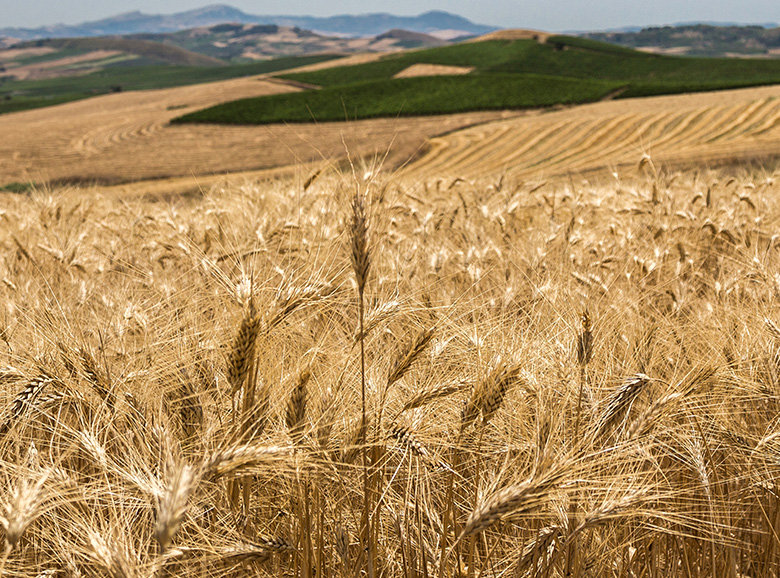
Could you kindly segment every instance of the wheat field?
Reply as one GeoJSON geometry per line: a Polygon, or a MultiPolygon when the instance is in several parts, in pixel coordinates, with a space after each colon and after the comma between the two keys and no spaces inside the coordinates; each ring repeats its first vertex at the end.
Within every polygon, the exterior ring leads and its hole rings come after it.
{"type": "MultiPolygon", "coordinates": [[[[358,170],[213,187],[197,197],[128,196],[77,188],[35,190],[27,195],[0,194],[0,385],[0,525],[3,529],[2,576],[132,577],[359,576],[413,577],[502,576],[760,577],[778,575],[780,350],[779,187],[776,174],[748,165],[674,172],[650,156],[635,155],[631,176],[524,180],[510,173],[423,181],[358,170]]],[[[768,106],[751,117],[759,124],[773,115],[768,106]]]]}

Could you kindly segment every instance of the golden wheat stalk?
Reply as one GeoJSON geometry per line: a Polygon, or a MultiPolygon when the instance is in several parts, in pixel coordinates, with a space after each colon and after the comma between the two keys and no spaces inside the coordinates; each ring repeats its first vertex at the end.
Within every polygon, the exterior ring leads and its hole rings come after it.
{"type": "Polygon", "coordinates": [[[368,427],[366,377],[365,334],[365,309],[364,294],[371,264],[371,255],[368,236],[368,221],[365,209],[365,199],[359,190],[356,191],[352,201],[352,215],[350,231],[350,254],[352,266],[356,281],[358,293],[358,332],[360,336],[361,414],[360,433],[363,485],[363,503],[362,520],[363,536],[366,541],[367,552],[366,561],[366,567],[368,578],[374,578],[375,560],[376,554],[375,537],[371,529],[371,500],[369,483],[367,434],[368,427]]]}
{"type": "Polygon", "coordinates": [[[405,427],[398,424],[392,424],[388,430],[389,435],[397,441],[402,446],[410,450],[419,456],[427,459],[431,457],[431,455],[424,444],[405,427]]]}
{"type": "Polygon", "coordinates": [[[108,541],[99,533],[92,529],[87,529],[87,543],[90,549],[88,553],[90,557],[100,565],[110,578],[134,578],[137,576],[134,566],[128,558],[128,553],[120,550],[114,540],[108,541]]]}
{"type": "Polygon", "coordinates": [[[364,327],[362,333],[357,327],[353,336],[353,340],[356,344],[363,338],[368,336],[372,331],[384,321],[390,318],[400,310],[402,305],[401,301],[394,299],[383,303],[375,307],[366,313],[364,321],[364,327]]]}
{"type": "Polygon", "coordinates": [[[111,385],[98,366],[97,362],[92,354],[86,348],[80,347],[77,352],[84,374],[89,382],[101,398],[109,407],[113,407],[115,401],[111,385]]]}
{"type": "Polygon", "coordinates": [[[0,524],[5,531],[5,538],[7,551],[14,550],[22,536],[30,525],[41,514],[41,506],[48,496],[43,487],[49,473],[44,471],[34,483],[26,479],[19,480],[13,487],[9,496],[2,502],[0,514],[0,524]]]}
{"type": "Polygon", "coordinates": [[[641,392],[652,380],[646,375],[641,373],[635,375],[628,379],[608,397],[604,408],[596,422],[593,433],[593,439],[597,439],[608,433],[625,415],[635,399],[641,392]]]}
{"type": "Polygon", "coordinates": [[[644,491],[635,490],[624,495],[619,498],[611,499],[594,509],[586,513],[581,523],[571,531],[567,537],[567,541],[572,539],[576,535],[588,529],[594,528],[636,513],[636,507],[646,499],[644,491]]]}
{"type": "Polygon", "coordinates": [[[392,365],[387,378],[387,383],[388,387],[401,379],[410,370],[412,366],[422,355],[427,347],[431,342],[434,336],[435,332],[433,328],[426,328],[419,332],[405,350],[404,354],[399,356],[392,365]]]}
{"type": "Polygon", "coordinates": [[[500,521],[530,512],[538,508],[548,501],[552,492],[561,484],[568,468],[568,464],[560,464],[548,471],[530,478],[519,484],[506,487],[494,493],[480,504],[469,516],[461,533],[461,539],[484,531],[500,521]]]}
{"type": "Polygon", "coordinates": [[[266,446],[247,444],[224,449],[215,453],[204,462],[202,469],[204,479],[213,479],[226,476],[236,476],[263,465],[276,458],[287,456],[291,454],[291,448],[283,446],[266,446]]]}
{"type": "Polygon", "coordinates": [[[179,367],[179,387],[172,394],[171,406],[176,415],[176,419],[180,427],[184,446],[189,448],[193,445],[204,422],[204,413],[199,394],[194,384],[185,368],[179,367]]]}
{"type": "Polygon", "coordinates": [[[645,410],[645,412],[632,422],[627,431],[626,439],[633,440],[649,433],[655,426],[668,407],[678,400],[683,397],[683,393],[676,392],[667,395],[661,399],[655,402],[645,410]]]}
{"type": "Polygon", "coordinates": [[[162,495],[157,499],[157,519],[155,529],[155,538],[159,545],[161,554],[164,554],[170,545],[182,522],[186,513],[187,503],[189,496],[197,482],[196,469],[187,465],[180,464],[173,467],[168,483],[162,495]]]}
{"type": "Polygon", "coordinates": [[[311,377],[311,373],[308,368],[300,372],[287,403],[286,422],[289,434],[296,444],[301,443],[303,436],[307,397],[307,385],[311,377]]]}
{"type": "Polygon", "coordinates": [[[53,384],[60,384],[59,380],[45,372],[43,372],[29,381],[26,387],[15,396],[9,408],[5,411],[0,428],[0,437],[8,432],[20,419],[27,409],[34,406],[42,394],[45,389],[53,384]]]}
{"type": "Polygon", "coordinates": [[[516,364],[510,363],[499,362],[496,367],[488,376],[482,388],[484,393],[481,400],[480,409],[482,416],[483,423],[489,422],[502,405],[508,391],[516,385],[519,379],[520,366],[516,364]]]}
{"type": "Polygon", "coordinates": [[[468,387],[468,383],[460,380],[450,382],[441,384],[421,390],[406,401],[399,411],[399,414],[409,410],[417,408],[439,399],[461,392],[468,387]]]}
{"type": "Polygon", "coordinates": [[[257,542],[246,542],[227,548],[221,550],[219,554],[223,561],[240,562],[265,562],[269,560],[272,554],[277,553],[291,552],[297,550],[289,540],[280,537],[264,538],[261,537],[257,542]]]}
{"type": "Polygon", "coordinates": [[[554,553],[551,549],[555,543],[560,541],[563,534],[562,528],[557,525],[550,525],[539,529],[536,537],[525,545],[516,567],[516,571],[518,575],[524,575],[527,569],[532,569],[531,575],[536,575],[533,573],[541,573],[553,557],[554,553]]]}
{"type": "Polygon", "coordinates": [[[227,366],[228,372],[228,381],[231,386],[231,395],[235,395],[241,388],[248,374],[253,361],[256,341],[260,330],[261,318],[254,312],[254,307],[251,303],[245,310],[239,329],[233,341],[229,354],[227,366]]]}

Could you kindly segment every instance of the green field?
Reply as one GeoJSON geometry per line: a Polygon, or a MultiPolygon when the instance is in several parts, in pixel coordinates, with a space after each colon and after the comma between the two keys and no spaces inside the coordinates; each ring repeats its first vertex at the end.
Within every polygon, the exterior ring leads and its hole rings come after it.
{"type": "Polygon", "coordinates": [[[447,114],[470,111],[537,107],[588,102],[599,99],[619,87],[617,83],[606,81],[577,79],[527,74],[494,74],[487,76],[449,76],[375,80],[312,91],[244,99],[223,104],[175,119],[173,123],[192,122],[212,122],[230,124],[255,124],[259,118],[265,123],[290,122],[333,121],[394,116],[447,114]]]}
{"type": "Polygon", "coordinates": [[[132,65],[126,62],[119,62],[100,71],[82,76],[73,76],[43,80],[21,81],[8,77],[0,77],[0,114],[47,106],[113,92],[167,88],[270,73],[340,57],[335,55],[313,55],[281,58],[254,63],[224,66],[185,66],[155,65],[139,66],[139,59],[134,60],[132,65]]]}
{"type": "Polygon", "coordinates": [[[613,92],[619,98],[743,87],[780,83],[780,61],[766,60],[685,58],[654,55],[580,38],[554,36],[543,44],[530,40],[500,40],[461,44],[388,56],[376,62],[280,76],[284,78],[321,86],[320,90],[243,100],[220,105],[180,117],[176,122],[259,124],[282,122],[328,121],[402,115],[439,114],[480,110],[525,108],[596,101],[613,92]],[[469,75],[398,79],[392,77],[410,66],[419,63],[469,67],[474,69],[469,75]]]}

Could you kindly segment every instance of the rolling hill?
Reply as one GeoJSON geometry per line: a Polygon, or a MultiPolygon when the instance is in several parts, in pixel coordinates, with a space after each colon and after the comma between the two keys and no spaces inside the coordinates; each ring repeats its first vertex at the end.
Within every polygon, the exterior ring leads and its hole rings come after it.
{"type": "Polygon", "coordinates": [[[780,62],[768,60],[676,58],[651,54],[575,37],[557,36],[531,38],[524,32],[515,39],[486,39],[443,47],[392,54],[375,61],[351,66],[333,66],[316,71],[282,74],[282,78],[319,86],[319,90],[225,103],[174,119],[176,123],[192,122],[238,124],[264,124],[280,122],[303,122],[452,113],[480,110],[519,109],[591,102],[608,97],[621,98],[713,90],[780,83],[780,62]],[[446,74],[401,79],[405,70],[420,64],[467,68],[468,74],[446,74]]]}
{"type": "Polygon", "coordinates": [[[587,38],[656,53],[712,57],[759,57],[780,58],[780,29],[776,26],[754,26],[691,24],[685,25],[650,27],[635,31],[596,32],[584,34],[587,38]]]}
{"type": "Polygon", "coordinates": [[[0,49],[0,114],[40,107],[117,91],[169,87],[272,72],[359,53],[388,52],[445,45],[449,42],[423,33],[394,29],[377,36],[356,38],[329,36],[298,28],[268,24],[224,23],[166,33],[72,38],[44,38],[19,42],[10,48],[0,49]]]}

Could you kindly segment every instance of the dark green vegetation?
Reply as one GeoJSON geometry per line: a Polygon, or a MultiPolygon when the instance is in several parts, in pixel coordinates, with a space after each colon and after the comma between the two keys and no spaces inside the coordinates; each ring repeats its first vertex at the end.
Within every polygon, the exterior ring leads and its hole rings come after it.
{"type": "Polygon", "coordinates": [[[0,186],[0,192],[21,193],[26,193],[31,191],[36,188],[36,184],[31,182],[13,182],[0,186]]]}
{"type": "Polygon", "coordinates": [[[494,109],[540,107],[558,104],[573,104],[597,100],[616,88],[617,84],[605,81],[576,79],[535,75],[494,74],[484,78],[479,76],[450,76],[376,80],[313,91],[238,100],[180,117],[172,122],[206,122],[234,124],[289,122],[331,121],[404,115],[430,115],[494,109]]]}
{"type": "Polygon", "coordinates": [[[313,56],[287,57],[247,64],[208,66],[172,66],[159,64],[143,66],[131,66],[125,63],[117,63],[102,70],[85,75],[26,81],[16,80],[11,77],[0,77],[0,113],[12,112],[46,106],[113,92],[163,88],[194,84],[269,73],[332,59],[339,57],[334,55],[311,55],[313,56]]]}
{"type": "Polygon", "coordinates": [[[780,83],[780,61],[765,60],[681,58],[653,55],[586,39],[555,36],[542,43],[531,40],[497,40],[462,44],[390,55],[376,62],[280,76],[284,78],[321,86],[319,91],[249,99],[221,105],[180,117],[177,122],[199,122],[261,124],[281,122],[330,121],[385,116],[431,114],[506,108],[510,109],[596,101],[608,95],[628,97],[722,89],[780,83]],[[439,76],[409,79],[393,79],[395,75],[412,65],[421,63],[474,68],[470,74],[462,76],[439,76]]]}
{"type": "Polygon", "coordinates": [[[780,48],[780,27],[765,28],[761,26],[730,26],[691,25],[687,26],[675,26],[653,27],[634,32],[612,32],[590,33],[587,37],[596,40],[613,43],[632,48],[650,48],[662,50],[674,49],[684,50],[686,54],[694,56],[721,57],[729,55],[764,56],[772,55],[772,51],[780,48]]]}

